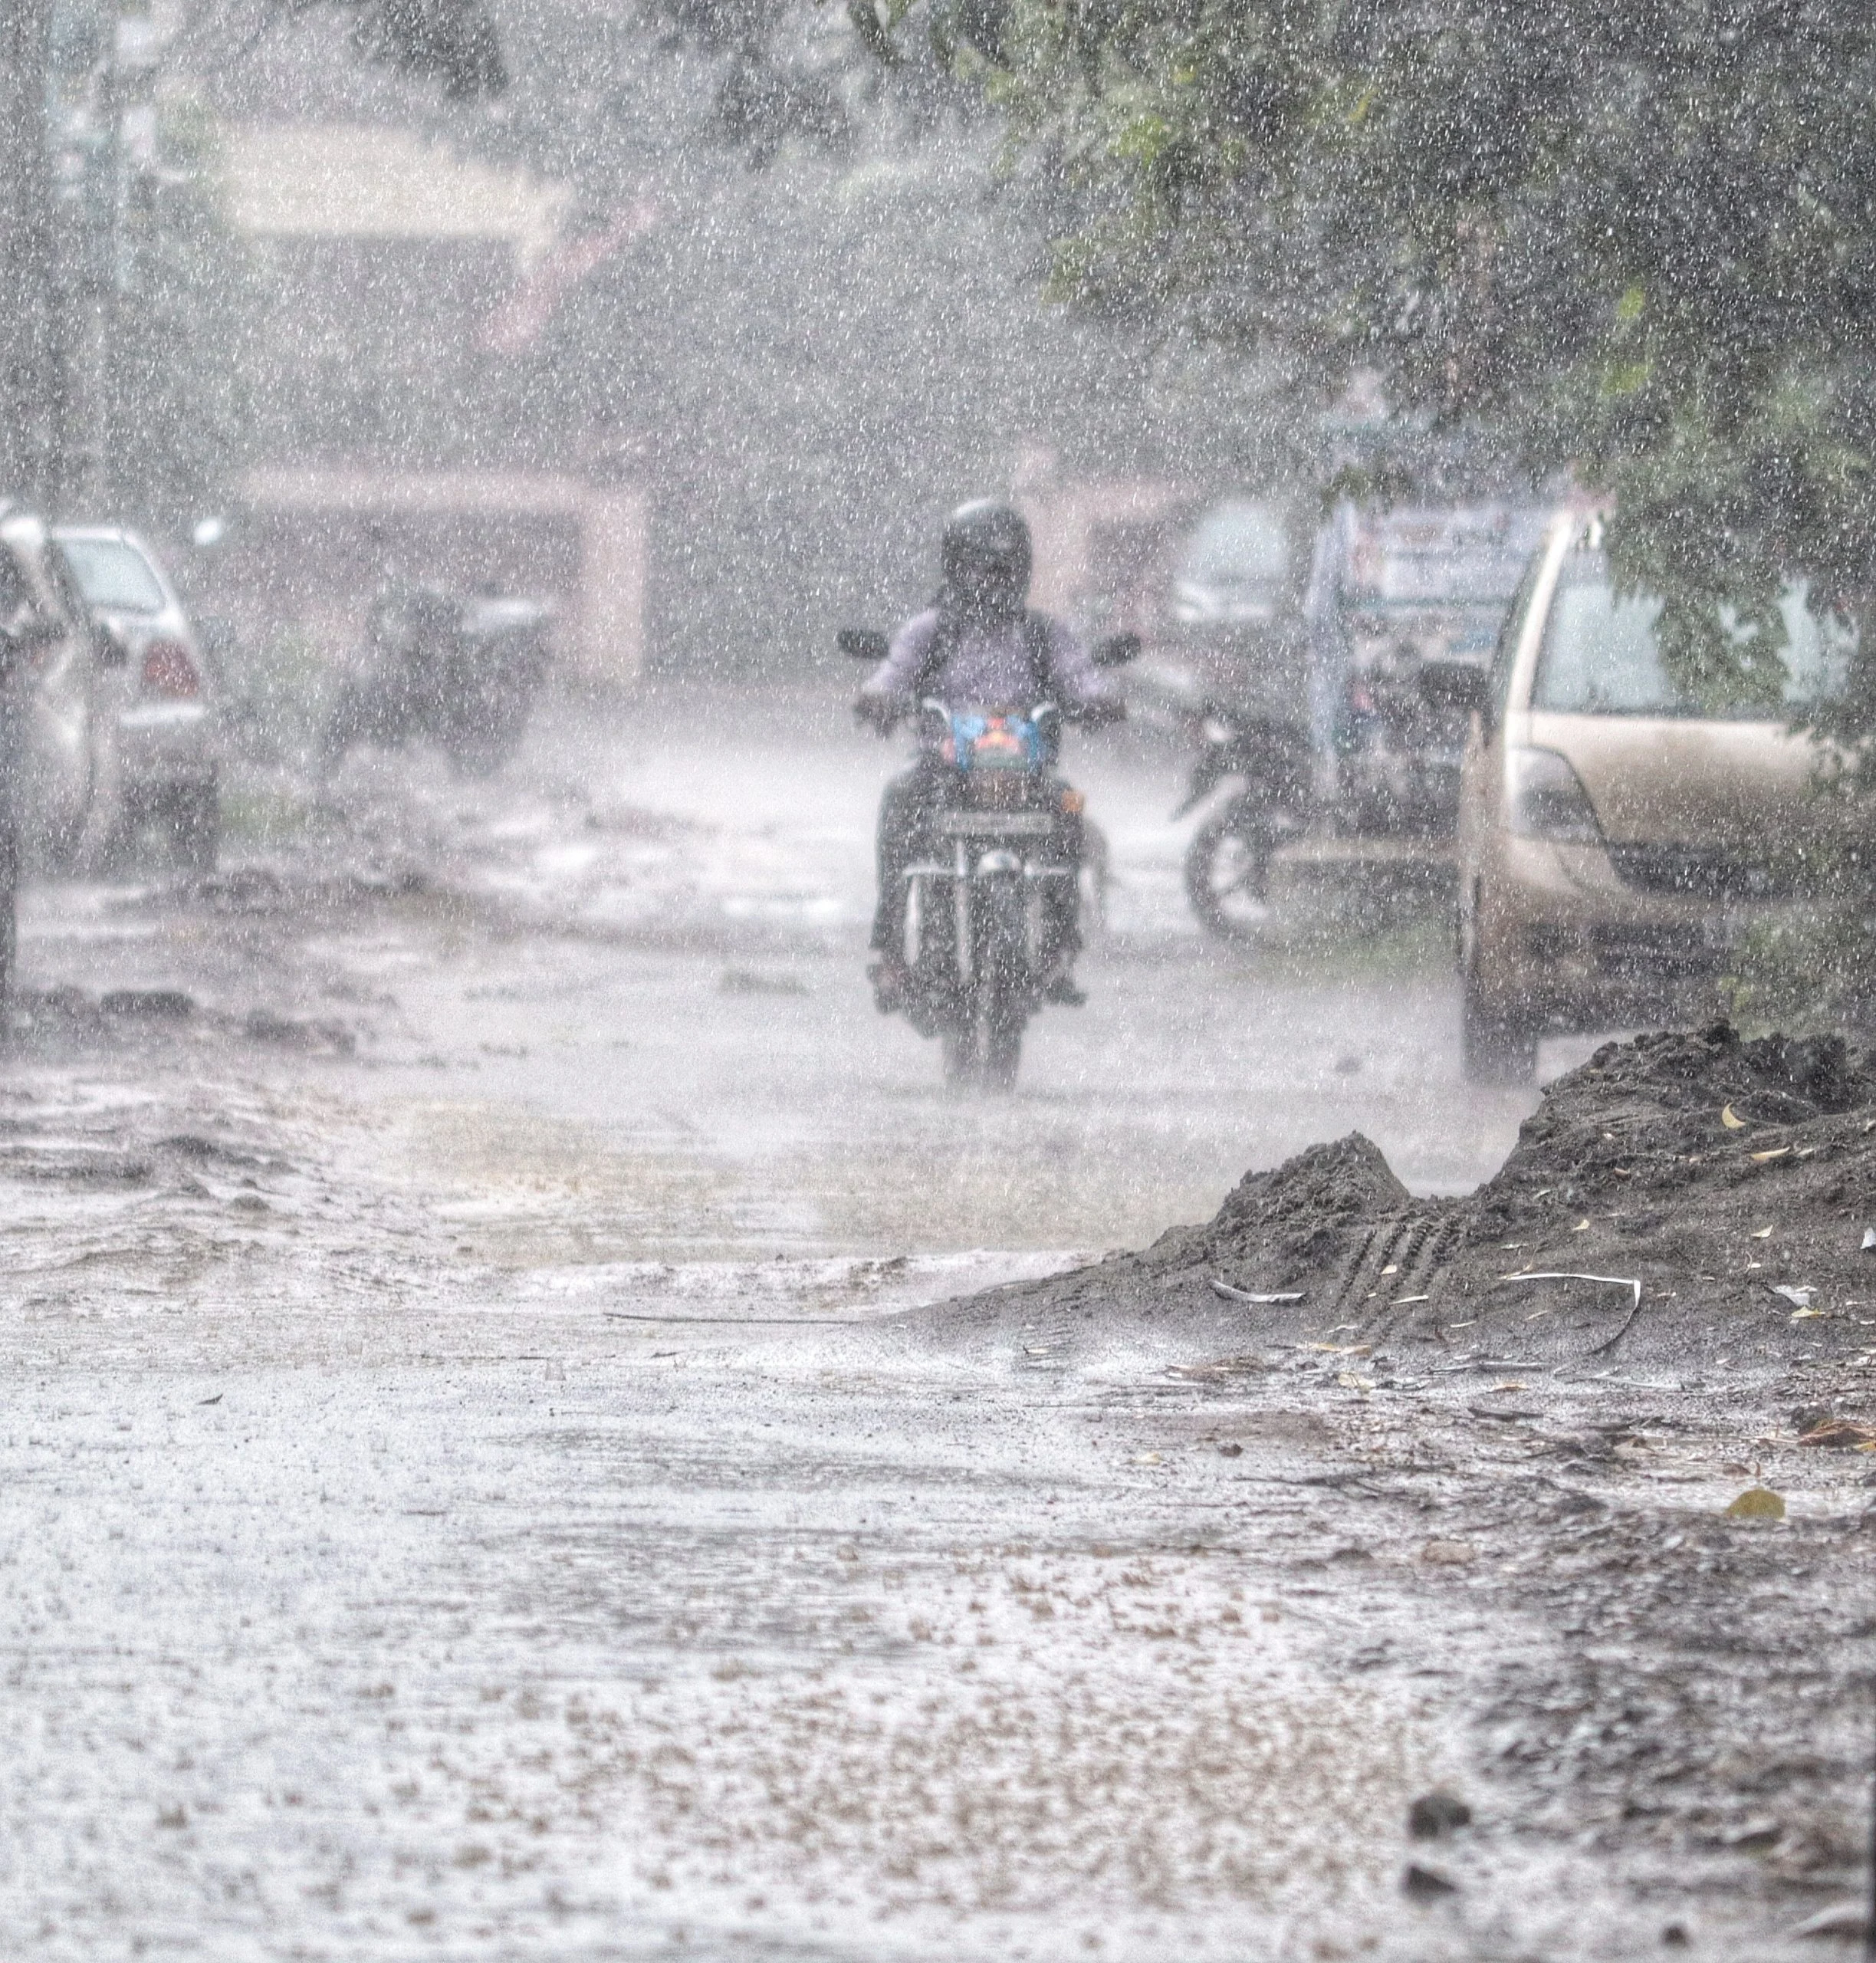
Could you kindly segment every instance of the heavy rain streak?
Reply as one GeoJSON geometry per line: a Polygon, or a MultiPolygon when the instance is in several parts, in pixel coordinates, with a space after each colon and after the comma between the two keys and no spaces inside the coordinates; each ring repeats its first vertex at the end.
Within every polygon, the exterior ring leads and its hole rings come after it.
{"type": "Polygon", "coordinates": [[[0,1958],[481,1963],[1574,1963],[1872,1956],[1876,1375],[1876,23],[1831,0],[0,0],[0,1958]]]}

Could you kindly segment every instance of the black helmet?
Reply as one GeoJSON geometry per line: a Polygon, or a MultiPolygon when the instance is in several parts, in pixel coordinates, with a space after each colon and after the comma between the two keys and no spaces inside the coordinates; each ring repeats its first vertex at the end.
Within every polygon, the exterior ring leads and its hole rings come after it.
{"type": "Polygon", "coordinates": [[[1026,521],[1012,505],[997,499],[982,499],[964,504],[951,514],[943,531],[941,548],[943,601],[961,613],[996,620],[1012,619],[1023,612],[1029,591],[1033,557],[1030,531],[1026,521]]]}

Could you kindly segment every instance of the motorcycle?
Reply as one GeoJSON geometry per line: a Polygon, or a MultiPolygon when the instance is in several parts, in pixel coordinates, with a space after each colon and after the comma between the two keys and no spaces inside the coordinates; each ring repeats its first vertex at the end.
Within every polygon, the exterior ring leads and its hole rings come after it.
{"type": "Polygon", "coordinates": [[[1222,784],[1237,780],[1240,787],[1200,825],[1189,844],[1184,868],[1185,889],[1195,913],[1208,930],[1225,939],[1253,938],[1269,918],[1269,866],[1277,848],[1306,832],[1313,817],[1313,758],[1307,733],[1286,723],[1234,713],[1223,705],[1207,702],[1192,722],[1200,746],[1185,797],[1172,817],[1182,818],[1210,799],[1222,784]]]}
{"type": "Polygon", "coordinates": [[[1349,677],[1337,736],[1338,816],[1345,829],[1357,833],[1431,837],[1450,836],[1457,821],[1460,768],[1470,720],[1469,706],[1491,649],[1488,637],[1455,646],[1434,639],[1431,647],[1404,633],[1365,653],[1349,677]]]}
{"type": "MultiPolygon", "coordinates": [[[[955,1087],[1008,1090],[1017,1077],[1026,1025],[1040,1007],[1060,946],[1062,916],[1076,906],[1082,797],[1055,776],[1062,719],[1058,706],[1046,702],[1023,711],[958,707],[929,698],[918,704],[922,745],[942,764],[940,796],[922,857],[906,869],[905,958],[910,982],[903,1010],[915,1031],[941,1041],[945,1081],[955,1087]]],[[[849,628],[837,636],[842,652],[876,666],[888,653],[885,635],[849,628]]],[[[1098,666],[1119,666],[1138,651],[1136,636],[1111,636],[1092,651],[1098,666]]]]}
{"type": "Polygon", "coordinates": [[[547,609],[530,600],[488,595],[459,599],[431,588],[383,594],[373,608],[368,657],[360,670],[346,679],[326,726],[324,748],[327,768],[334,767],[347,748],[362,741],[399,748],[414,738],[428,738],[444,750],[460,773],[473,777],[492,775],[518,748],[546,675],[547,609]]]}

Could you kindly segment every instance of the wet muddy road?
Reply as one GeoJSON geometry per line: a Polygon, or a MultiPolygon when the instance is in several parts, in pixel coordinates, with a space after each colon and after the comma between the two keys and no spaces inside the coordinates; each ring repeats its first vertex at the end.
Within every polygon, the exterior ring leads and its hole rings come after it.
{"type": "Polygon", "coordinates": [[[974,1105],[942,1094],[933,1049],[872,1014],[861,979],[872,802],[890,757],[800,704],[651,702],[595,722],[560,712],[504,779],[463,787],[424,758],[355,761],[323,802],[287,775],[244,781],[228,873],[201,893],[152,884],[40,891],[25,920],[29,1015],[0,1080],[8,1398],[1,1438],[0,1951],[57,1957],[1614,1957],[1654,1952],[1671,1924],[1707,1955],[1782,1954],[1782,1932],[1843,1891],[1855,1860],[1858,1715],[1842,1696],[1868,1603],[1858,1465],[1792,1470],[1791,1520],[1774,1535],[1713,1524],[1734,1470],[1782,1452],[1745,1389],[1723,1408],[1651,1385],[1531,1397],[1481,1383],[1397,1383],[1329,1350],[1231,1366],[1128,1329],[1071,1362],[1020,1330],[961,1349],[908,1343],[893,1312],[1126,1245],[1210,1212],[1242,1171],[1359,1126],[1417,1188],[1464,1189],[1497,1166],[1530,1100],[1464,1090],[1437,924],[1309,933],[1253,956],[1206,947],[1183,914],[1174,760],[1111,749],[1081,764],[1115,863],[1085,1009],[1039,1024],[1015,1097],[974,1105]],[[1437,1786],[1465,1795],[1474,1820],[1456,1835],[1411,1840],[1408,1804],[1437,1786]],[[1684,1606],[1704,1587],[1729,1606],[1690,1664],[1684,1606]]]}

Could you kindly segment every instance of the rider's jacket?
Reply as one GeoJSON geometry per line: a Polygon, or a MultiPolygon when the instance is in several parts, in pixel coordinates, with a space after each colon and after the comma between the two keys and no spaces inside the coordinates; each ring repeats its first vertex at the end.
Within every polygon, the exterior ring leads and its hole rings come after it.
{"type": "Polygon", "coordinates": [[[935,606],[906,622],[892,638],[887,658],[864,685],[862,693],[908,705],[927,695],[961,706],[1027,708],[1042,699],[1055,702],[1069,715],[1098,704],[1118,703],[1119,694],[1067,626],[1052,617],[1033,610],[1006,622],[987,623],[947,614],[935,606]]]}

